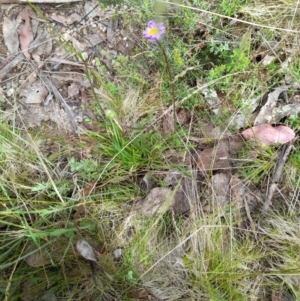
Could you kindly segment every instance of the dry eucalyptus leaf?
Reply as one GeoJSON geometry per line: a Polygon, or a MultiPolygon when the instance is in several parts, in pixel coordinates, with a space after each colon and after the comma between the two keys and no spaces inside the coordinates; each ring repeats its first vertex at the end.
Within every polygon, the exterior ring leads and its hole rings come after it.
{"type": "Polygon", "coordinates": [[[74,82],[69,86],[68,87],[68,97],[72,98],[78,95],[80,91],[79,89],[80,87],[78,83],[74,82]]]}
{"type": "Polygon", "coordinates": [[[27,257],[26,256],[25,261],[29,266],[34,267],[39,267],[47,265],[51,263],[51,259],[49,256],[45,256],[47,255],[40,253],[42,252],[37,250],[35,253],[31,254],[27,257]]]}
{"type": "Polygon", "coordinates": [[[28,83],[26,84],[20,89],[19,96],[25,98],[24,102],[27,104],[38,104],[43,103],[49,92],[47,88],[44,85],[42,81],[36,81],[32,84],[28,83]]]}
{"type": "Polygon", "coordinates": [[[174,133],[175,129],[174,124],[174,120],[173,116],[168,115],[164,118],[163,123],[163,133],[165,134],[170,133],[174,133]]]}
{"type": "Polygon", "coordinates": [[[73,37],[72,38],[72,43],[75,49],[76,48],[78,50],[83,51],[90,47],[92,47],[100,43],[104,40],[100,35],[96,34],[88,34],[90,35],[85,35],[84,38],[82,37],[77,38],[73,37]]]}
{"type": "Polygon", "coordinates": [[[276,144],[277,143],[284,144],[292,140],[295,136],[295,132],[290,128],[286,126],[281,126],[273,127],[269,124],[262,124],[255,126],[246,130],[242,132],[243,137],[247,139],[249,139],[267,144],[268,145],[276,144]]]}
{"type": "Polygon", "coordinates": [[[55,292],[49,291],[45,293],[44,292],[43,296],[40,297],[39,301],[57,301],[56,295],[53,293],[55,292]]]}
{"type": "Polygon", "coordinates": [[[283,92],[287,91],[288,87],[287,85],[284,85],[277,87],[274,91],[268,94],[268,98],[266,103],[261,109],[254,122],[254,125],[257,125],[267,123],[273,123],[273,111],[276,106],[278,99],[279,95],[283,92]]]}
{"type": "Polygon", "coordinates": [[[224,140],[220,140],[218,144],[215,147],[211,148],[205,149],[198,154],[198,166],[200,170],[201,171],[214,170],[223,169],[227,169],[231,168],[231,164],[229,150],[229,146],[228,142],[224,140]]]}
{"type": "Polygon", "coordinates": [[[86,49],[90,44],[84,39],[86,38],[79,37],[81,38],[76,38],[72,37],[72,44],[75,49],[82,52],[82,51],[86,50],[86,49]]]}
{"type": "Polygon", "coordinates": [[[166,211],[169,207],[172,201],[174,193],[169,189],[164,187],[158,187],[151,189],[147,196],[141,200],[137,202],[133,210],[145,216],[150,216],[156,214],[161,214],[166,211]]]}
{"type": "Polygon", "coordinates": [[[86,1],[84,5],[84,11],[87,16],[88,14],[88,18],[101,17],[103,17],[104,13],[99,6],[99,3],[95,1],[86,1]]]}
{"type": "Polygon", "coordinates": [[[216,91],[214,89],[208,88],[204,88],[203,87],[202,92],[204,95],[205,99],[209,104],[212,110],[215,115],[218,115],[220,109],[221,103],[221,102],[216,91]]]}
{"type": "Polygon", "coordinates": [[[33,42],[30,45],[31,49],[32,47],[36,47],[36,49],[32,52],[35,53],[36,53],[40,55],[46,56],[50,54],[52,50],[52,39],[50,33],[45,30],[39,30],[37,35],[33,42]]]}
{"type": "Polygon", "coordinates": [[[19,42],[17,29],[19,25],[21,20],[20,18],[16,19],[11,16],[9,17],[4,17],[3,22],[3,33],[4,43],[6,46],[8,50],[9,54],[14,54],[18,52],[19,48],[19,42]]]}
{"type": "Polygon", "coordinates": [[[247,100],[247,107],[242,109],[243,110],[239,109],[235,115],[231,118],[230,123],[231,124],[238,130],[245,127],[248,124],[252,124],[254,118],[254,114],[253,113],[260,103],[261,97],[257,97],[257,98],[247,100]]]}
{"type": "Polygon", "coordinates": [[[274,55],[268,55],[268,53],[263,59],[262,61],[262,65],[265,66],[269,65],[274,61],[276,60],[276,56],[274,55]]]}
{"type": "Polygon", "coordinates": [[[76,244],[76,247],[80,255],[86,259],[92,261],[96,262],[96,258],[94,252],[92,248],[89,244],[89,243],[84,240],[78,240],[76,244]]]}
{"type": "Polygon", "coordinates": [[[209,211],[219,210],[229,203],[230,199],[230,188],[229,184],[230,180],[230,176],[229,173],[225,173],[223,172],[219,173],[213,174],[208,184],[207,190],[205,191],[204,198],[208,200],[209,207],[209,211]]]}
{"type": "Polygon", "coordinates": [[[70,25],[77,21],[80,21],[81,19],[81,17],[77,14],[75,13],[69,16],[65,16],[54,13],[51,16],[51,18],[55,21],[59,23],[61,23],[66,26],[70,25]]]}
{"type": "MultiPolygon", "coordinates": [[[[52,262],[58,262],[62,259],[63,255],[63,252],[59,249],[63,247],[60,245],[51,245],[46,247],[40,248],[39,248],[32,242],[27,245],[26,250],[26,254],[30,254],[25,258],[25,261],[29,266],[34,267],[41,267],[49,264],[52,262]]],[[[65,247],[64,245],[63,248],[65,247]]]]}
{"type": "Polygon", "coordinates": [[[140,299],[138,300],[143,299],[150,300],[149,297],[150,296],[149,292],[145,289],[136,289],[138,290],[131,291],[129,294],[130,297],[136,299],[140,299]]]}
{"type": "Polygon", "coordinates": [[[198,154],[197,163],[198,161],[198,167],[201,171],[214,170],[223,169],[227,169],[231,168],[232,164],[232,159],[236,154],[244,145],[242,138],[238,135],[232,135],[234,136],[225,137],[219,140],[217,144],[213,147],[205,149],[198,154]]]}
{"type": "Polygon", "coordinates": [[[190,112],[186,109],[182,108],[184,109],[181,109],[177,112],[176,117],[176,121],[181,125],[183,125],[188,124],[189,120],[190,122],[191,116],[190,112]]]}
{"type": "Polygon", "coordinates": [[[20,41],[21,49],[28,60],[29,58],[30,60],[30,55],[28,51],[28,49],[30,44],[33,40],[33,35],[31,27],[29,14],[28,11],[28,7],[25,7],[20,14],[20,16],[24,22],[25,23],[21,26],[20,33],[20,41]]]}
{"type": "Polygon", "coordinates": [[[259,201],[261,198],[261,192],[251,183],[245,183],[236,176],[233,175],[230,180],[229,187],[230,185],[230,190],[231,200],[233,205],[236,209],[236,219],[240,228],[244,228],[248,220],[252,229],[254,230],[253,233],[255,232],[255,225],[252,219],[251,215],[257,208],[259,201]]]}
{"type": "Polygon", "coordinates": [[[86,36],[85,34],[85,39],[87,43],[88,48],[89,47],[94,46],[102,42],[103,41],[104,41],[103,37],[99,36],[101,35],[95,34],[87,34],[86,36]]]}
{"type": "Polygon", "coordinates": [[[273,111],[272,121],[275,123],[278,123],[281,119],[285,117],[289,117],[294,114],[298,114],[300,111],[300,104],[298,103],[292,103],[294,104],[289,104],[282,107],[276,108],[273,111]]]}
{"type": "Polygon", "coordinates": [[[27,108],[21,107],[19,111],[20,118],[15,116],[15,109],[8,109],[1,115],[0,120],[9,120],[16,119],[17,124],[22,127],[31,128],[39,126],[42,121],[52,121],[57,125],[53,127],[53,131],[62,133],[69,132],[69,133],[73,132],[73,127],[67,114],[56,102],[52,102],[47,106],[27,105],[27,108]]]}
{"type": "Polygon", "coordinates": [[[133,208],[133,212],[141,214],[145,216],[150,216],[156,214],[161,214],[169,210],[179,214],[185,213],[189,211],[191,207],[188,193],[191,192],[186,188],[191,188],[190,185],[183,180],[180,180],[174,190],[164,187],[156,187],[150,190],[146,197],[138,201],[133,208]]]}
{"type": "Polygon", "coordinates": [[[109,22],[107,30],[107,39],[110,43],[114,35],[116,30],[117,30],[118,22],[118,18],[114,18],[114,19],[109,20],[109,22]]]}

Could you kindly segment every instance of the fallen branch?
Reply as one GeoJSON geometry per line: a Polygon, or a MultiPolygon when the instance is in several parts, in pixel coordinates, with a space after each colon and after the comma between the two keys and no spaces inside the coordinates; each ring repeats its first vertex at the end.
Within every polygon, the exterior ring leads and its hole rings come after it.
{"type": "Polygon", "coordinates": [[[290,143],[286,143],[283,147],[279,158],[275,168],[274,171],[271,184],[267,192],[266,198],[262,211],[262,216],[265,216],[271,204],[273,196],[278,184],[278,182],[282,173],[283,168],[286,161],[292,148],[293,144],[292,142],[288,142],[290,143]]]}

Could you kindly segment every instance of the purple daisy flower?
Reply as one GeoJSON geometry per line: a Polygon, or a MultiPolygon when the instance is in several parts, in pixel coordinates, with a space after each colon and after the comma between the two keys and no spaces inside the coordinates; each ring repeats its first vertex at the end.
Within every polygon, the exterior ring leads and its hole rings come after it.
{"type": "Polygon", "coordinates": [[[143,33],[142,37],[145,39],[147,39],[149,43],[152,43],[156,41],[160,40],[161,36],[165,33],[166,29],[164,24],[162,23],[156,23],[156,22],[152,20],[148,22],[146,29],[143,33]]]}

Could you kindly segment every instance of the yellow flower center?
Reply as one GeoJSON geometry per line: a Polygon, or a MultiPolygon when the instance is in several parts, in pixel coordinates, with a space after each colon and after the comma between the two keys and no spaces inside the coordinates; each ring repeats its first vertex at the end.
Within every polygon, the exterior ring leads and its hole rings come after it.
{"type": "Polygon", "coordinates": [[[158,32],[158,28],[156,27],[149,29],[148,34],[152,36],[157,34],[158,32]]]}

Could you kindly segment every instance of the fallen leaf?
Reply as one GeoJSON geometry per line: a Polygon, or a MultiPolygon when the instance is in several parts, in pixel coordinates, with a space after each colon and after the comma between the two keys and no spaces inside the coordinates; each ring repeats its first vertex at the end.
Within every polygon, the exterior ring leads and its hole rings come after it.
{"type": "Polygon", "coordinates": [[[144,299],[149,300],[149,295],[150,295],[148,291],[144,289],[137,289],[139,290],[132,291],[129,293],[129,297],[131,298],[140,299],[144,299]]]}
{"type": "Polygon", "coordinates": [[[253,99],[249,99],[247,103],[247,107],[242,109],[239,109],[236,114],[233,115],[230,121],[230,125],[231,124],[238,130],[245,127],[247,124],[251,124],[254,118],[254,114],[253,114],[256,108],[258,107],[261,100],[261,96],[260,96],[253,99]]]}
{"type": "Polygon", "coordinates": [[[45,99],[49,92],[47,88],[45,86],[42,81],[36,81],[32,84],[29,83],[29,82],[22,86],[22,87],[19,92],[19,96],[25,98],[23,103],[30,104],[38,104],[43,103],[45,99]]]}
{"type": "Polygon", "coordinates": [[[94,252],[92,248],[89,244],[89,243],[82,239],[83,240],[78,240],[76,244],[76,247],[80,255],[86,259],[95,262],[97,262],[94,252]]]}
{"type": "Polygon", "coordinates": [[[242,134],[244,138],[264,143],[268,145],[271,145],[277,143],[284,144],[292,140],[295,136],[295,132],[290,128],[286,126],[282,126],[273,127],[269,124],[261,124],[256,126],[255,126],[246,130],[242,132],[242,134]]]}
{"type": "Polygon", "coordinates": [[[100,4],[95,1],[86,1],[84,5],[84,11],[88,18],[92,18],[96,17],[103,18],[104,14],[104,13],[101,9],[99,5],[100,4]]]}
{"type": "Polygon", "coordinates": [[[168,116],[165,117],[163,121],[163,133],[166,134],[170,133],[174,133],[175,129],[174,124],[174,120],[173,116],[168,115],[168,116]]]}
{"type": "Polygon", "coordinates": [[[86,36],[85,34],[85,39],[87,43],[88,47],[94,46],[102,42],[103,41],[104,41],[103,37],[99,36],[101,35],[95,34],[87,34],[86,36]]]}
{"type": "Polygon", "coordinates": [[[69,86],[68,87],[68,97],[71,98],[72,98],[78,95],[80,90],[79,89],[80,87],[78,83],[74,82],[69,86]]]}
{"type": "Polygon", "coordinates": [[[27,6],[21,11],[20,16],[24,22],[25,23],[21,26],[20,33],[20,41],[21,49],[27,59],[30,59],[30,55],[28,51],[29,46],[30,44],[33,40],[33,35],[30,22],[30,19],[27,6]]]}
{"type": "Polygon", "coordinates": [[[76,208],[76,211],[73,216],[73,220],[75,220],[79,218],[85,214],[86,212],[85,199],[91,192],[95,187],[96,181],[94,181],[90,183],[86,183],[83,188],[83,189],[80,194],[81,194],[81,197],[79,201],[80,205],[76,208]]]}
{"type": "Polygon", "coordinates": [[[208,88],[203,88],[202,91],[203,94],[205,99],[208,103],[209,104],[212,111],[215,115],[218,115],[221,105],[221,102],[216,91],[214,89],[208,88]]]}
{"type": "Polygon", "coordinates": [[[19,49],[19,45],[18,34],[17,29],[21,20],[20,18],[16,19],[11,16],[9,17],[4,17],[3,22],[3,35],[4,43],[6,46],[9,53],[9,54],[13,54],[17,53],[19,49]]]}
{"type": "Polygon", "coordinates": [[[257,125],[267,123],[273,123],[273,110],[275,109],[278,99],[279,95],[283,92],[287,91],[288,87],[287,85],[283,85],[278,87],[274,90],[274,91],[268,94],[268,97],[266,102],[264,106],[261,108],[259,113],[255,119],[254,124],[255,125],[257,125]]]}
{"type": "Polygon", "coordinates": [[[280,295],[274,290],[272,292],[271,301],[282,301],[282,299],[280,295]]]}
{"type": "Polygon", "coordinates": [[[36,53],[40,55],[46,56],[50,54],[52,49],[52,39],[50,33],[45,30],[40,29],[37,34],[36,38],[34,40],[30,45],[30,48],[36,47],[36,50],[35,48],[34,53],[36,53]]]}
{"type": "Polygon", "coordinates": [[[40,298],[39,300],[42,301],[57,301],[56,295],[55,295],[53,291],[52,292],[50,288],[49,290],[44,293],[40,298]]]}
{"type": "Polygon", "coordinates": [[[92,248],[87,241],[86,241],[82,239],[80,240],[78,240],[76,244],[77,251],[78,251],[80,255],[90,262],[91,266],[93,272],[99,272],[105,275],[111,280],[113,280],[113,276],[104,271],[104,270],[97,262],[94,252],[92,248]]]}
{"type": "Polygon", "coordinates": [[[298,114],[300,111],[300,104],[296,102],[292,103],[294,104],[288,104],[284,106],[276,108],[273,111],[272,120],[274,123],[278,123],[279,121],[285,117],[289,117],[294,114],[298,114]]]}
{"type": "MultiPolygon", "coordinates": [[[[32,254],[31,254],[25,258],[25,261],[29,266],[34,267],[39,267],[47,265],[51,263],[51,258],[45,254],[42,254],[42,252],[40,250],[36,249],[36,252],[32,254]]],[[[33,245],[31,245],[31,247],[26,250],[28,253],[34,250],[34,248],[37,248],[33,245]]]]}
{"type": "Polygon", "coordinates": [[[11,69],[13,68],[20,63],[24,59],[24,55],[23,54],[19,54],[12,60],[3,67],[0,71],[0,82],[3,78],[7,77],[11,69]]]}
{"type": "Polygon", "coordinates": [[[41,267],[49,264],[52,262],[59,262],[62,258],[65,251],[66,245],[63,245],[65,244],[61,242],[58,244],[52,244],[48,246],[44,247],[40,247],[38,248],[33,242],[29,242],[27,246],[25,252],[25,253],[29,255],[25,257],[25,261],[29,266],[34,267],[41,267]]]}
{"type": "Polygon", "coordinates": [[[108,24],[107,33],[107,39],[110,43],[111,42],[116,30],[117,30],[118,22],[118,18],[114,18],[114,19],[109,20],[108,24]]]}
{"type": "Polygon", "coordinates": [[[132,211],[141,214],[145,216],[150,216],[156,214],[161,214],[167,211],[172,211],[177,214],[181,214],[185,213],[189,211],[193,205],[194,198],[192,194],[195,187],[193,184],[193,179],[183,177],[183,174],[173,170],[166,176],[165,181],[170,188],[162,187],[156,187],[150,190],[148,194],[142,199],[137,202],[132,211]]]}
{"type": "Polygon", "coordinates": [[[213,147],[205,149],[198,154],[197,163],[198,161],[198,168],[202,171],[213,170],[224,169],[228,169],[232,167],[232,159],[237,152],[243,147],[244,143],[242,138],[238,135],[232,135],[234,136],[225,137],[219,140],[217,144],[213,147]]]}
{"type": "Polygon", "coordinates": [[[16,118],[15,115],[14,109],[7,109],[4,114],[1,115],[0,120],[12,120],[12,119],[16,120],[17,124],[24,126],[27,128],[31,128],[39,126],[42,121],[47,121],[51,120],[56,124],[55,131],[59,131],[62,134],[66,132],[72,132],[73,130],[72,124],[70,122],[67,114],[56,102],[52,102],[47,106],[27,105],[27,108],[20,107],[19,114],[17,114],[21,117],[16,118]]]}
{"type": "Polygon", "coordinates": [[[77,21],[77,22],[81,20],[81,18],[78,14],[74,13],[69,16],[57,15],[59,14],[53,13],[51,16],[51,17],[53,20],[66,26],[69,25],[70,25],[77,21]]]}
{"type": "Polygon", "coordinates": [[[269,55],[267,54],[262,60],[262,65],[265,66],[269,65],[276,60],[277,56],[273,55],[269,55]]]}
{"type": "Polygon", "coordinates": [[[179,110],[176,114],[176,120],[180,125],[184,125],[188,124],[189,120],[190,122],[191,116],[190,112],[186,109],[179,109],[179,110]]]}
{"type": "Polygon", "coordinates": [[[145,216],[150,216],[156,214],[161,214],[166,211],[169,207],[172,201],[173,196],[173,192],[169,189],[164,187],[156,187],[152,189],[151,189],[147,196],[136,203],[133,210],[145,216]]]}

